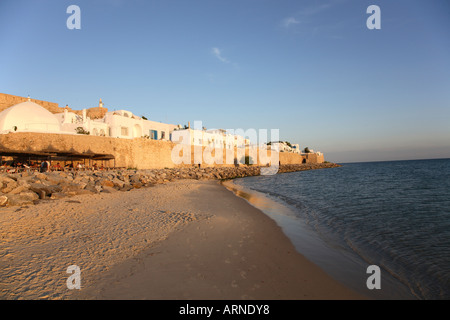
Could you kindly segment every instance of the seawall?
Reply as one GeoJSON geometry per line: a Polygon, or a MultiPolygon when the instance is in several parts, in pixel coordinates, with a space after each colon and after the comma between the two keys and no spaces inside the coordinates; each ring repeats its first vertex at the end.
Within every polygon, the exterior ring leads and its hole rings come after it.
{"type": "MultiPolygon", "coordinates": [[[[191,154],[187,162],[177,164],[172,161],[172,150],[177,145],[170,141],[152,140],[144,138],[124,139],[86,135],[55,134],[18,132],[0,135],[0,153],[6,154],[16,152],[25,154],[42,153],[94,154],[105,155],[110,155],[115,159],[109,161],[108,166],[142,169],[154,169],[184,167],[189,167],[198,163],[195,154],[195,147],[191,147],[191,154]]],[[[280,165],[324,163],[323,155],[312,154],[304,155],[284,152],[280,152],[278,156],[280,165]]],[[[233,167],[237,161],[241,160],[243,154],[249,154],[248,147],[245,151],[235,148],[231,157],[235,160],[231,164],[224,149],[222,156],[222,164],[217,164],[218,160],[213,164],[208,164],[202,156],[201,167],[213,166],[218,167],[233,167]]],[[[267,159],[260,159],[259,154],[253,158],[255,165],[265,166],[271,155],[271,150],[263,150],[267,155],[267,159]]],[[[208,154],[206,148],[202,146],[202,154],[208,154]]]]}

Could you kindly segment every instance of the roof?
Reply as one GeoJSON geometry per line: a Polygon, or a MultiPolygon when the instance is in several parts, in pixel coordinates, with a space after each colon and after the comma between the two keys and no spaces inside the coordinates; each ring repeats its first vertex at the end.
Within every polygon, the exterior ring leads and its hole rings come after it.
{"type": "Polygon", "coordinates": [[[56,116],[41,106],[31,101],[27,101],[15,105],[0,112],[0,131],[20,131],[43,132],[60,132],[60,124],[56,116]]]}

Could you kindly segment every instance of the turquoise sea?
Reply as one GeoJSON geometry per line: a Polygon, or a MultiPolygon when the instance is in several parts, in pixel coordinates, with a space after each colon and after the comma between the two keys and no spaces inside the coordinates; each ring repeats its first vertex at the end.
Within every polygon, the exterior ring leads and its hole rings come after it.
{"type": "Polygon", "coordinates": [[[450,159],[355,163],[344,164],[338,168],[305,171],[267,176],[246,177],[234,180],[234,184],[243,190],[240,194],[275,220],[294,244],[299,252],[320,266],[333,277],[359,292],[375,299],[450,299],[450,159]],[[381,271],[381,289],[368,290],[366,283],[368,276],[367,269],[368,265],[378,265],[381,271]]]}

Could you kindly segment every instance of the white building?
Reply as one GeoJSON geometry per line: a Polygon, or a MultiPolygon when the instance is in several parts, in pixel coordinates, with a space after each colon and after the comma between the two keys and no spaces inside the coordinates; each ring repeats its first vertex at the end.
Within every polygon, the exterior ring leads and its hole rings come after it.
{"type": "Polygon", "coordinates": [[[279,141],[281,142],[272,142],[270,146],[271,150],[273,150],[279,152],[291,152],[291,147],[289,147],[286,143],[279,141]]]}
{"type": "Polygon", "coordinates": [[[0,112],[0,133],[19,132],[38,132],[59,133],[61,130],[60,122],[57,117],[46,109],[35,103],[30,101],[30,98],[29,100],[15,105],[0,112]]]}
{"type": "Polygon", "coordinates": [[[129,111],[125,110],[118,110],[120,111],[107,112],[103,120],[104,122],[108,124],[109,130],[109,136],[114,137],[130,139],[140,137],[147,137],[154,140],[164,140],[169,141],[171,133],[176,129],[179,128],[179,125],[168,124],[147,120],[133,114],[129,111]]]}
{"type": "Polygon", "coordinates": [[[61,131],[64,133],[70,133],[75,134],[83,132],[98,136],[108,136],[108,124],[100,120],[93,120],[86,116],[86,110],[84,109],[81,116],[69,111],[66,108],[63,113],[54,114],[58,119],[61,125],[61,131]]]}
{"type": "MultiPolygon", "coordinates": [[[[29,100],[13,106],[0,112],[0,133],[19,132],[34,132],[68,134],[84,134],[129,139],[145,137],[149,139],[170,141],[206,147],[232,149],[236,147],[243,148],[250,145],[250,140],[236,134],[231,134],[222,129],[206,130],[199,130],[190,128],[182,129],[180,125],[167,124],[144,119],[127,110],[108,111],[101,119],[90,119],[85,108],[80,115],[65,109],[62,113],[53,114],[39,105],[29,100]]],[[[104,107],[100,98],[99,108],[104,107]]]]}
{"type": "MultiPolygon", "coordinates": [[[[91,135],[132,139],[144,137],[157,140],[171,140],[171,132],[181,127],[178,125],[168,124],[147,120],[132,114],[132,112],[126,110],[122,110],[107,112],[102,119],[90,119],[86,114],[86,109],[83,110],[81,115],[71,112],[66,109],[61,113],[53,114],[41,106],[29,100],[10,107],[0,113],[0,133],[19,132],[35,132],[48,133],[71,134],[78,134],[82,133],[91,135]]],[[[100,98],[99,107],[104,107],[100,98]]]]}
{"type": "Polygon", "coordinates": [[[299,144],[294,144],[288,145],[286,142],[280,141],[276,142],[272,142],[270,146],[270,149],[278,152],[289,152],[294,153],[301,154],[301,150],[299,144]]]}
{"type": "Polygon", "coordinates": [[[206,147],[215,148],[233,149],[234,147],[243,148],[249,145],[249,140],[239,135],[235,135],[227,133],[225,129],[204,130],[206,129],[201,130],[189,128],[176,130],[172,132],[172,136],[171,140],[176,143],[187,144],[206,147]]]}
{"type": "Polygon", "coordinates": [[[298,153],[296,154],[301,154],[301,150],[299,144],[291,144],[291,152],[298,153]]]}

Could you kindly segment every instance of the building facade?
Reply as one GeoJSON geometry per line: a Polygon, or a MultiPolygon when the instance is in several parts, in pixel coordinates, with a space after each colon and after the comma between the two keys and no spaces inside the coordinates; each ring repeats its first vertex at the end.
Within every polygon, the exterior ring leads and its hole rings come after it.
{"type": "MultiPolygon", "coordinates": [[[[64,108],[62,112],[52,113],[45,108],[28,98],[28,100],[11,106],[0,112],[0,133],[21,132],[57,133],[62,134],[81,134],[119,138],[129,139],[138,138],[144,138],[169,141],[174,130],[180,128],[180,125],[167,124],[148,120],[135,115],[131,112],[126,110],[120,110],[105,113],[103,117],[95,119],[91,119],[87,114],[87,110],[83,109],[80,116],[79,112],[74,112],[68,108],[64,108]]],[[[103,104],[100,98],[98,110],[102,110],[103,104]]]]}

